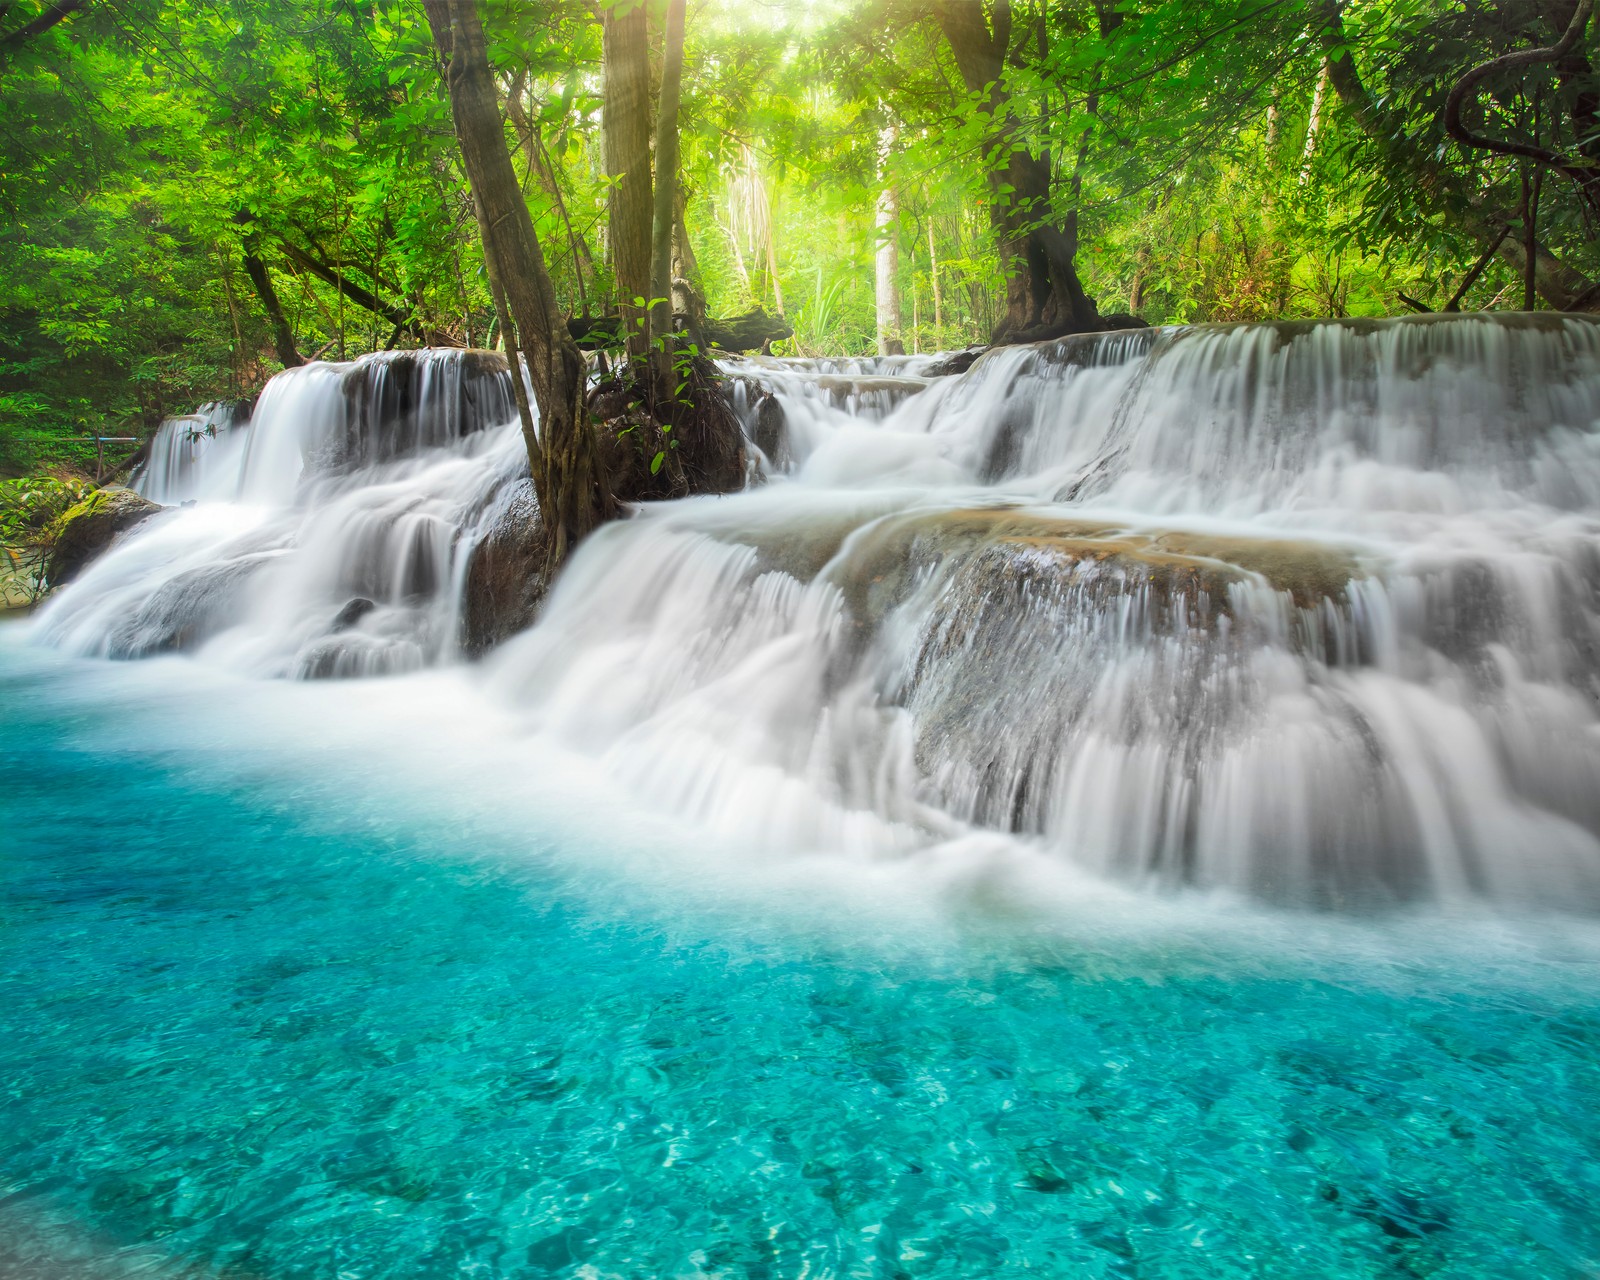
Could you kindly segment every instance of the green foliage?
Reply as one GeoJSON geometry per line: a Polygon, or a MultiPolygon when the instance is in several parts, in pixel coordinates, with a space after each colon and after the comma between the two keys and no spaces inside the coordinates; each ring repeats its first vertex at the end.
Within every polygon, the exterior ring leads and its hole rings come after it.
{"type": "MultiPolygon", "coordinates": [[[[1079,271],[1103,311],[1130,309],[1157,323],[1397,311],[1400,292],[1443,306],[1484,248],[1484,219],[1520,224],[1524,162],[1456,145],[1440,123],[1448,88],[1472,65],[1556,38],[1555,7],[1530,1],[1350,0],[1334,35],[1318,0],[1013,0],[1001,89],[1012,104],[1014,131],[998,135],[979,95],[968,95],[934,7],[915,0],[704,2],[691,13],[681,127],[689,239],[712,314],[735,314],[757,304],[790,314],[797,354],[873,350],[875,206],[884,187],[895,190],[902,326],[910,350],[982,341],[1006,306],[991,220],[1001,211],[1057,226],[1076,215],[1079,271]],[[1050,197],[1025,210],[1008,182],[987,180],[1015,147],[1050,159],[1050,197]],[[1326,83],[1326,58],[1356,75],[1372,101],[1364,115],[1326,83]]],[[[203,399],[253,394],[278,367],[272,327],[245,260],[262,262],[300,355],[338,358],[393,344],[491,341],[495,329],[478,233],[420,0],[119,0],[89,5],[0,54],[0,474],[90,464],[95,435],[142,435],[203,399]]],[[[607,259],[600,27],[588,3],[484,0],[485,25],[506,108],[506,139],[563,307],[593,316],[617,301],[607,259]]],[[[1469,107],[1469,124],[1494,136],[1600,160],[1600,124],[1584,114],[1600,83],[1585,59],[1495,75],[1469,107]]],[[[1543,242],[1578,272],[1600,277],[1593,209],[1568,179],[1545,172],[1537,226],[1543,242]]],[[[1516,264],[1494,262],[1465,297],[1466,307],[1522,305],[1516,264]]],[[[21,0],[0,12],[0,37],[43,13],[42,0],[21,0]]]]}
{"type": "Polygon", "coordinates": [[[70,508],[86,499],[93,487],[77,478],[31,477],[0,482],[0,544],[12,547],[25,546],[39,541],[47,527],[70,508]]]}

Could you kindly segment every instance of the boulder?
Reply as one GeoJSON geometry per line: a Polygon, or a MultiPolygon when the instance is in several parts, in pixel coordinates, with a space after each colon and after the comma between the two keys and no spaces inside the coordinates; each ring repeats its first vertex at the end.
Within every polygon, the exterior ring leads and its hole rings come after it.
{"type": "Polygon", "coordinates": [[[964,373],[989,349],[987,345],[975,345],[949,353],[940,360],[922,371],[922,376],[929,378],[949,376],[964,373]]]}
{"type": "Polygon", "coordinates": [[[161,506],[126,488],[108,487],[97,490],[62,514],[45,530],[45,540],[51,548],[45,576],[51,587],[59,586],[77,576],[88,563],[108,548],[117,537],[163,510],[161,506]]]}
{"type": "Polygon", "coordinates": [[[330,631],[335,634],[348,630],[357,625],[363,618],[378,606],[371,598],[357,596],[351,599],[341,608],[331,624],[330,631]]]}
{"type": "Polygon", "coordinates": [[[522,479],[508,486],[486,518],[486,527],[469,553],[463,593],[459,636],[462,649],[468,656],[478,657],[531,624],[548,589],[546,536],[541,522],[531,480],[522,479]]]}
{"type": "Polygon", "coordinates": [[[160,653],[193,650],[237,620],[243,588],[253,574],[276,557],[271,551],[246,553],[183,571],[161,583],[111,626],[106,639],[108,655],[117,658],[141,658],[160,653]]]}
{"type": "Polygon", "coordinates": [[[774,469],[781,471],[789,470],[793,464],[793,457],[790,451],[786,417],[780,401],[769,391],[761,390],[757,401],[756,418],[753,436],[754,442],[763,452],[774,469]]]}

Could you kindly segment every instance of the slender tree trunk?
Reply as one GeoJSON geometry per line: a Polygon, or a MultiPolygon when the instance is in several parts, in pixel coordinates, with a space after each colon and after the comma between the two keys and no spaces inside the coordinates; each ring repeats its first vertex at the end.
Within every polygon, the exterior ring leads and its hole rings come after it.
{"type": "Polygon", "coordinates": [[[1309,112],[1306,136],[1302,152],[1298,184],[1303,187],[1309,180],[1317,146],[1330,74],[1329,60],[1325,58],[1315,84],[1309,112]]]}
{"type": "Polygon", "coordinates": [[[747,301],[752,305],[757,301],[752,280],[744,258],[737,229],[732,223],[724,224],[719,220],[719,226],[728,240],[737,273],[742,284],[747,301]]]}
{"type": "Polygon", "coordinates": [[[698,263],[687,229],[687,194],[681,180],[677,187],[672,249],[672,305],[675,313],[685,316],[692,340],[703,352],[707,344],[705,333],[707,306],[698,263]]]}
{"type": "Polygon", "coordinates": [[[764,220],[765,238],[765,247],[768,275],[771,284],[775,311],[780,317],[784,314],[785,308],[777,260],[773,211],[769,202],[764,220]]]}
{"type": "MultiPolygon", "coordinates": [[[[930,256],[930,273],[934,310],[934,322],[936,331],[942,332],[943,321],[942,316],[942,299],[933,218],[930,212],[928,223],[928,240],[930,256]]],[[[941,336],[937,341],[943,341],[941,336]]]]}
{"type": "Polygon", "coordinates": [[[1537,230],[1538,212],[1543,173],[1539,171],[1530,174],[1525,165],[1522,177],[1523,196],[1524,248],[1524,291],[1522,307],[1523,311],[1534,311],[1537,301],[1537,230]]]}
{"type": "Polygon", "coordinates": [[[627,333],[630,355],[643,355],[649,340],[639,322],[645,314],[632,300],[650,297],[652,193],[650,146],[650,101],[649,32],[644,3],[608,7],[602,11],[604,75],[603,118],[605,163],[608,176],[614,180],[608,194],[608,230],[611,260],[619,295],[619,312],[627,333]]]}
{"type": "Polygon", "coordinates": [[[233,334],[233,344],[230,351],[230,395],[237,395],[239,383],[239,367],[244,351],[244,342],[228,263],[219,245],[214,240],[213,249],[217,258],[220,278],[233,334]]]}
{"type": "Polygon", "coordinates": [[[247,247],[242,256],[244,266],[271,325],[277,358],[285,369],[302,365],[304,361],[297,351],[292,330],[286,318],[265,262],[247,247]]]}
{"type": "Polygon", "coordinates": [[[880,189],[876,207],[875,302],[877,351],[880,356],[904,354],[899,279],[899,260],[895,226],[898,213],[895,187],[887,171],[888,162],[897,142],[897,131],[890,125],[879,133],[879,177],[880,189]]]}
{"type": "MultiPolygon", "coordinates": [[[[509,353],[521,352],[541,418],[537,431],[529,415],[523,423],[533,481],[549,546],[549,564],[558,565],[573,545],[615,511],[601,471],[593,429],[584,402],[586,367],[557,307],[554,291],[509,154],[476,0],[423,0],[435,43],[443,59],[457,136],[478,217],[491,284],[503,297],[505,314],[500,317],[509,353]]],[[[516,357],[512,354],[513,378],[517,378],[516,357]]]]}
{"type": "Polygon", "coordinates": [[[678,124],[684,39],[685,0],[668,0],[663,47],[662,71],[656,131],[654,197],[649,328],[652,341],[665,342],[672,330],[672,241],[676,217],[678,169],[678,124]]]}
{"type": "Polygon", "coordinates": [[[588,280],[593,277],[594,266],[591,252],[584,238],[573,225],[556,169],[543,142],[539,124],[522,100],[526,78],[524,72],[519,74],[507,98],[507,110],[526,155],[528,172],[562,220],[571,254],[575,281],[584,315],[589,315],[588,280]]]}

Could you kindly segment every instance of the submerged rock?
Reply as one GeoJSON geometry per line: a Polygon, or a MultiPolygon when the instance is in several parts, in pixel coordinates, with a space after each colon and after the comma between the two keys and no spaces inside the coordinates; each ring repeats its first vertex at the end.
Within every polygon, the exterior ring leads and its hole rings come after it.
{"type": "Polygon", "coordinates": [[[54,587],[70,581],[92,560],[108,548],[118,536],[160,512],[164,508],[129,489],[108,487],[97,490],[59,516],[45,532],[45,539],[52,547],[46,571],[47,582],[54,587]]]}
{"type": "Polygon", "coordinates": [[[217,563],[188,569],[165,581],[125,616],[118,618],[107,634],[106,648],[109,657],[131,659],[196,648],[228,626],[237,613],[244,586],[252,575],[275,558],[275,551],[246,553],[217,563]]]}
{"type": "Polygon", "coordinates": [[[342,433],[326,443],[328,454],[320,459],[321,465],[332,468],[370,465],[430,448],[447,446],[463,437],[510,422],[516,415],[509,365],[503,353],[476,349],[425,349],[416,351],[374,353],[350,364],[342,378],[346,406],[342,433]]]}
{"type": "Polygon", "coordinates": [[[968,369],[989,349],[987,345],[974,345],[950,353],[923,371],[923,376],[929,378],[950,376],[963,373],[968,369]]]}
{"type": "Polygon", "coordinates": [[[329,629],[334,633],[344,632],[357,624],[377,607],[375,601],[365,597],[355,597],[346,603],[335,617],[329,629]]]}
{"type": "Polygon", "coordinates": [[[828,572],[844,593],[857,624],[871,626],[938,570],[946,582],[947,608],[990,609],[995,592],[1025,585],[1035,591],[1075,590],[1084,606],[1138,593],[1155,614],[1176,626],[1205,626],[1234,611],[1234,587],[1264,586],[1304,610],[1342,601],[1349,584],[1362,570],[1348,549],[1318,542],[1215,535],[1155,528],[1130,528],[1116,522],[1062,517],[1011,507],[912,512],[888,517],[861,532],[850,554],[831,566],[828,572]],[[970,591],[958,590],[953,573],[970,580],[970,591]]]}
{"type": "Polygon", "coordinates": [[[763,390],[758,393],[753,441],[766,457],[773,468],[780,471],[791,470],[794,461],[788,438],[787,423],[782,404],[774,394],[763,390]]]}

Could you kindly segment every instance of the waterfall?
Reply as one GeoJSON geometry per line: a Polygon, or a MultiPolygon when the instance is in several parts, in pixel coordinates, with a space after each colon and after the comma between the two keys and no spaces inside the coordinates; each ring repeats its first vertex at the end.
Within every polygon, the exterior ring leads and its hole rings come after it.
{"type": "Polygon", "coordinates": [[[197,499],[202,495],[230,497],[237,485],[238,454],[244,442],[243,428],[249,423],[250,404],[239,401],[206,402],[193,414],[164,419],[152,441],[148,457],[131,478],[130,487],[151,500],[168,506],[197,499]]]}
{"type": "Polygon", "coordinates": [[[177,505],[89,568],[74,590],[59,592],[38,620],[47,641],[86,655],[131,659],[170,651],[193,651],[257,675],[310,677],[386,674],[420,667],[457,653],[462,580],[478,520],[526,469],[505,360],[494,353],[442,351],[381,353],[346,364],[315,363],[280,374],[267,385],[247,423],[207,432],[182,419],[162,425],[136,487],[154,500],[177,505]]]}
{"type": "MultiPolygon", "coordinates": [[[[1510,315],[1179,328],[1114,334],[990,351],[965,374],[944,377],[937,357],[726,362],[734,406],[761,455],[765,482],[741,494],[655,505],[597,532],[575,553],[534,626],[497,650],[474,676],[487,697],[620,779],[630,791],[768,859],[821,853],[870,860],[940,859],[1002,846],[1138,885],[1216,889],[1304,907],[1485,903],[1600,908],[1600,325],[1583,317],[1510,315]]],[[[124,657],[177,648],[255,673],[296,676],[400,671],[457,655],[463,563],[525,469],[503,373],[479,378],[494,409],[449,417],[461,395],[385,391],[397,364],[372,360],[280,374],[262,396],[226,481],[220,448],[196,505],[149,521],[54,599],[35,624],[44,640],[82,652],[124,657]]],[[[460,355],[415,358],[438,381],[467,367],[460,355]]]]}

